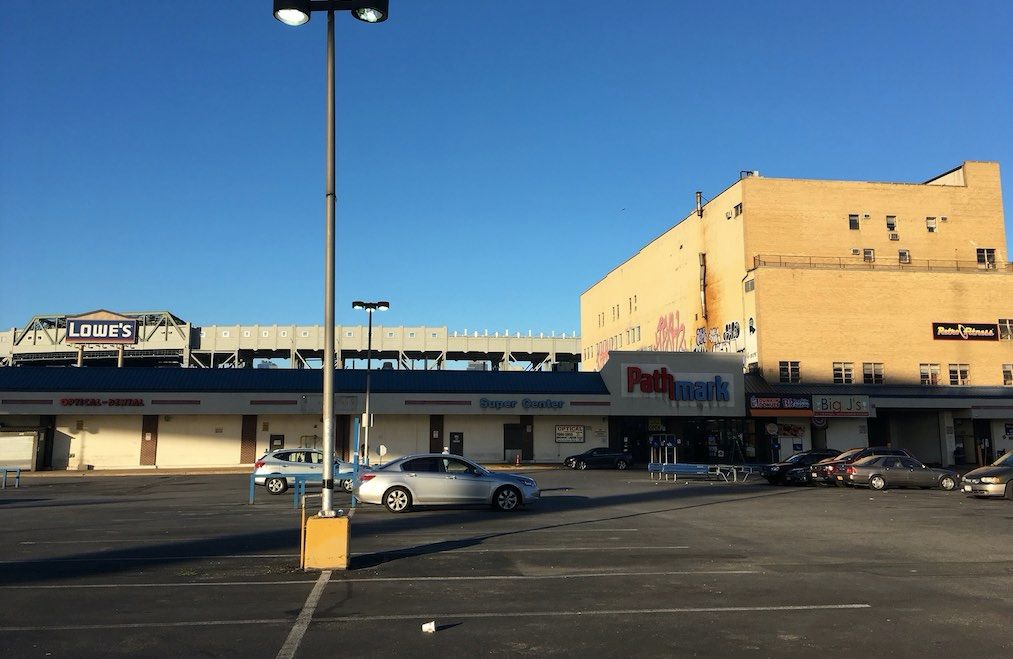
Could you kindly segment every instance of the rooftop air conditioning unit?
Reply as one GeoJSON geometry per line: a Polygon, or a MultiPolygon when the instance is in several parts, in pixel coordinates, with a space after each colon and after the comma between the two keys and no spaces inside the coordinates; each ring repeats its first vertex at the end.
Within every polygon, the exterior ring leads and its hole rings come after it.
{"type": "Polygon", "coordinates": [[[890,232],[889,235],[889,240],[894,241],[898,241],[899,239],[899,234],[895,232],[890,232]]]}
{"type": "Polygon", "coordinates": [[[852,248],[851,252],[853,256],[861,256],[863,251],[859,248],[852,248]]]}

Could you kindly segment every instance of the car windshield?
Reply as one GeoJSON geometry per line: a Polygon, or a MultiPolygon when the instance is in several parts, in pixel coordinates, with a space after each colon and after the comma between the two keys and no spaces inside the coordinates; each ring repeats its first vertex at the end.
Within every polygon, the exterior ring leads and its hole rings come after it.
{"type": "Polygon", "coordinates": [[[1013,452],[1008,452],[1001,456],[992,463],[992,466],[1004,466],[1013,467],[1013,452]]]}

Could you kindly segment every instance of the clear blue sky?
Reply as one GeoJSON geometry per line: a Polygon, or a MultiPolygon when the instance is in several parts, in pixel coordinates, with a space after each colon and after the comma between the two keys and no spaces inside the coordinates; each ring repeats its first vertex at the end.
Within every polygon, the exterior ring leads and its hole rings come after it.
{"type": "MultiPolygon", "coordinates": [[[[773,176],[920,181],[969,159],[1001,161],[1008,208],[1013,178],[1013,38],[1013,2],[720,2],[552,0],[391,0],[392,19],[375,27],[338,15],[338,324],[365,322],[349,305],[353,298],[389,298],[393,309],[377,319],[386,323],[565,332],[579,329],[578,293],[692,209],[694,189],[713,196],[748,168],[773,176]]],[[[144,2],[51,0],[4,4],[0,37],[0,328],[21,326],[35,313],[166,309],[197,323],[322,323],[324,15],[293,29],[272,19],[270,0],[144,2]]]]}

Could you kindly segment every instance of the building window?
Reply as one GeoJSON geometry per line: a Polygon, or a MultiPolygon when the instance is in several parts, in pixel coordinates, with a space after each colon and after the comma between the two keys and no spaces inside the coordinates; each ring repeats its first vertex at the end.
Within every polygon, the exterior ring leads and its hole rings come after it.
{"type": "Polygon", "coordinates": [[[863,261],[870,263],[875,262],[875,254],[874,249],[867,248],[863,250],[863,261]]]}
{"type": "Polygon", "coordinates": [[[744,288],[745,292],[751,292],[755,290],[755,280],[751,279],[745,282],[744,288]]]}
{"type": "Polygon", "coordinates": [[[388,331],[387,334],[387,338],[393,338],[395,337],[395,333],[392,331],[388,331]]]}
{"type": "Polygon", "coordinates": [[[300,332],[300,337],[303,338],[308,338],[309,334],[308,330],[303,330],[301,331],[300,332]]]}
{"type": "Polygon", "coordinates": [[[740,203],[735,205],[733,209],[733,213],[734,217],[737,217],[741,215],[743,211],[743,207],[742,203],[740,203]]]}
{"type": "Polygon", "coordinates": [[[906,264],[910,264],[911,260],[910,251],[905,249],[901,249],[903,250],[899,250],[898,255],[899,263],[906,264]]]}
{"type": "Polygon", "coordinates": [[[1013,319],[998,319],[999,333],[999,340],[1013,340],[1013,319]]]}
{"type": "Polygon", "coordinates": [[[280,336],[283,337],[283,338],[288,336],[288,332],[286,330],[282,330],[281,332],[280,330],[280,336]]]}
{"type": "Polygon", "coordinates": [[[936,231],[937,223],[937,219],[934,217],[926,217],[926,225],[927,231],[931,233],[936,231]]]}
{"type": "Polygon", "coordinates": [[[932,364],[924,363],[920,365],[920,381],[922,385],[931,386],[938,385],[939,383],[940,364],[932,364]]]}
{"type": "Polygon", "coordinates": [[[853,363],[847,362],[833,362],[833,378],[834,384],[853,384],[853,363]]]}
{"type": "Polygon", "coordinates": [[[860,226],[859,221],[859,215],[855,214],[851,214],[848,216],[849,224],[849,230],[859,230],[860,226]]]}
{"type": "Polygon", "coordinates": [[[977,262],[979,267],[985,269],[996,269],[996,257],[994,248],[979,248],[976,250],[977,262]]]}
{"type": "Polygon", "coordinates": [[[432,332],[434,333],[431,333],[431,338],[435,339],[438,338],[438,334],[436,332],[432,332]]]}
{"type": "Polygon", "coordinates": [[[408,337],[411,338],[416,338],[416,333],[414,332],[409,332],[408,337]]]}
{"type": "Polygon", "coordinates": [[[352,338],[353,336],[353,332],[351,331],[346,331],[345,334],[346,338],[352,338]]]}
{"type": "Polygon", "coordinates": [[[886,227],[888,231],[895,231],[896,227],[896,216],[888,215],[886,217],[886,227]]]}
{"type": "Polygon", "coordinates": [[[1003,386],[1013,386],[1013,363],[1009,363],[1007,364],[1003,364],[1003,386]]]}
{"type": "Polygon", "coordinates": [[[949,377],[951,385],[970,385],[969,374],[969,364],[949,364],[949,377]]]}
{"type": "Polygon", "coordinates": [[[223,330],[222,333],[222,337],[225,338],[229,338],[230,336],[230,331],[228,330],[223,330]]]}
{"type": "Polygon", "coordinates": [[[782,383],[800,383],[800,369],[798,361],[779,361],[779,381],[782,383]]]}
{"type": "Polygon", "coordinates": [[[634,295],[633,299],[634,311],[638,310],[637,309],[637,295],[634,295]]]}
{"type": "Polygon", "coordinates": [[[266,338],[269,336],[269,332],[266,330],[265,330],[261,332],[261,336],[264,338],[266,338]]]}
{"type": "Polygon", "coordinates": [[[864,384],[883,384],[883,372],[884,374],[883,363],[863,363],[863,380],[864,384]]]}
{"type": "Polygon", "coordinates": [[[244,330],[243,333],[243,337],[246,338],[250,338],[251,336],[251,334],[249,330],[244,330]]]}

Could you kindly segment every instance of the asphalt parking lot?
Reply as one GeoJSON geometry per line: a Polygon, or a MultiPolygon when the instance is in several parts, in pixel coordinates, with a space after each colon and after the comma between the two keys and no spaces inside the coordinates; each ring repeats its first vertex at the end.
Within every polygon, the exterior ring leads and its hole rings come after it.
{"type": "Polygon", "coordinates": [[[0,560],[0,642],[10,657],[99,655],[297,657],[418,655],[778,656],[814,654],[924,656],[1009,655],[1013,646],[1013,505],[1004,500],[975,500],[944,491],[873,491],[837,488],[777,488],[759,484],[653,483],[643,472],[555,471],[532,473],[546,493],[540,505],[515,513],[441,509],[394,515],[373,507],[358,510],[353,521],[353,569],[325,578],[298,570],[298,517],[288,496],[272,497],[260,492],[255,506],[246,505],[247,478],[243,475],[24,479],[22,488],[0,493],[4,538],[0,560]],[[439,626],[436,634],[422,634],[421,624],[433,620],[439,626]]]}

